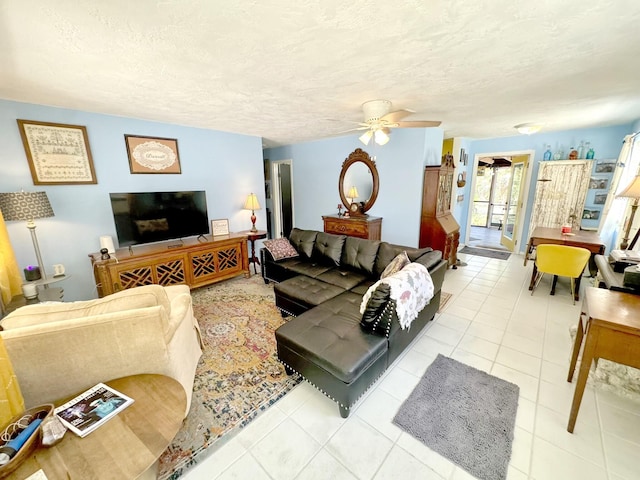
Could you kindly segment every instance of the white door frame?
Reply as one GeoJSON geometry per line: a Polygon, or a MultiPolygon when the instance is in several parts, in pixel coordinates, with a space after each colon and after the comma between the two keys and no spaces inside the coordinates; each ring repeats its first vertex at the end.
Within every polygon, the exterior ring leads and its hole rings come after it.
{"type": "Polygon", "coordinates": [[[523,201],[520,207],[522,219],[514,233],[514,239],[517,243],[513,253],[520,253],[524,243],[520,241],[523,232],[524,216],[526,212],[528,201],[528,196],[531,182],[532,168],[535,157],[535,150],[520,150],[516,151],[476,153],[472,167],[468,214],[467,213],[465,236],[464,243],[468,246],[470,235],[472,214],[473,210],[473,195],[475,191],[477,172],[480,158],[487,157],[508,157],[528,155],[529,159],[527,162],[527,170],[525,174],[525,179],[523,197],[523,201]]]}
{"type": "Polygon", "coordinates": [[[284,164],[289,165],[291,176],[292,220],[295,218],[294,204],[293,179],[293,164],[292,159],[288,159],[282,160],[271,161],[272,194],[273,204],[273,217],[274,221],[273,228],[273,234],[274,238],[279,238],[282,231],[282,226],[283,222],[282,217],[281,192],[281,186],[279,172],[279,165],[284,164]]]}

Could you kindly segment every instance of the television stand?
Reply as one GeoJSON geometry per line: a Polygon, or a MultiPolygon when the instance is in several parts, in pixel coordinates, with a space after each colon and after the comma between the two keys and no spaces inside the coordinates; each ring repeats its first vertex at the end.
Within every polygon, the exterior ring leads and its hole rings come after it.
{"type": "Polygon", "coordinates": [[[167,242],[136,246],[135,252],[132,248],[117,250],[111,258],[103,260],[100,253],[89,253],[99,298],[118,291],[143,285],[154,284],[164,285],[185,284],[192,288],[200,287],[241,275],[250,276],[247,247],[247,235],[230,233],[222,238],[206,236],[204,241],[198,237],[190,237],[185,239],[178,245],[167,242]]]}

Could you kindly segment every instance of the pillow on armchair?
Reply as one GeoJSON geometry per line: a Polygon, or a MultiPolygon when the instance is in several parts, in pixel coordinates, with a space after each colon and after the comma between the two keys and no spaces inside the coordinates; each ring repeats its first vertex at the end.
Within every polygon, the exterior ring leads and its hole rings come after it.
{"type": "Polygon", "coordinates": [[[381,282],[372,293],[368,300],[360,323],[363,330],[379,335],[388,336],[390,331],[392,318],[395,311],[395,301],[389,298],[391,289],[390,285],[381,282]]]}

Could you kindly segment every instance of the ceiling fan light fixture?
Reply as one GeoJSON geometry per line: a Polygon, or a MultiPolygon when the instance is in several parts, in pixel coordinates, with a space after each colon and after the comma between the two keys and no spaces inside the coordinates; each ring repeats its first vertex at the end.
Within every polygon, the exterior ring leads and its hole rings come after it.
{"type": "Polygon", "coordinates": [[[538,132],[542,129],[542,124],[536,123],[524,123],[522,124],[516,125],[515,127],[520,134],[524,134],[529,135],[534,134],[538,132]]]}
{"type": "Polygon", "coordinates": [[[380,130],[376,130],[374,134],[374,139],[377,145],[384,145],[389,142],[389,137],[384,131],[380,130]]]}
{"type": "Polygon", "coordinates": [[[368,144],[373,136],[373,134],[371,130],[366,130],[365,133],[360,136],[359,139],[364,145],[368,145],[368,144]]]}

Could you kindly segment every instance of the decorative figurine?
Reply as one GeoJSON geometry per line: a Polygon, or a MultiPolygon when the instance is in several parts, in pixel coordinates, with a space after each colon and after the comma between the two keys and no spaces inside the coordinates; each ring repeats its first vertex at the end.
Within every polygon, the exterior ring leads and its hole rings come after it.
{"type": "Polygon", "coordinates": [[[337,209],[338,207],[338,216],[341,217],[342,215],[342,208],[343,208],[342,204],[338,204],[337,209]]]}

